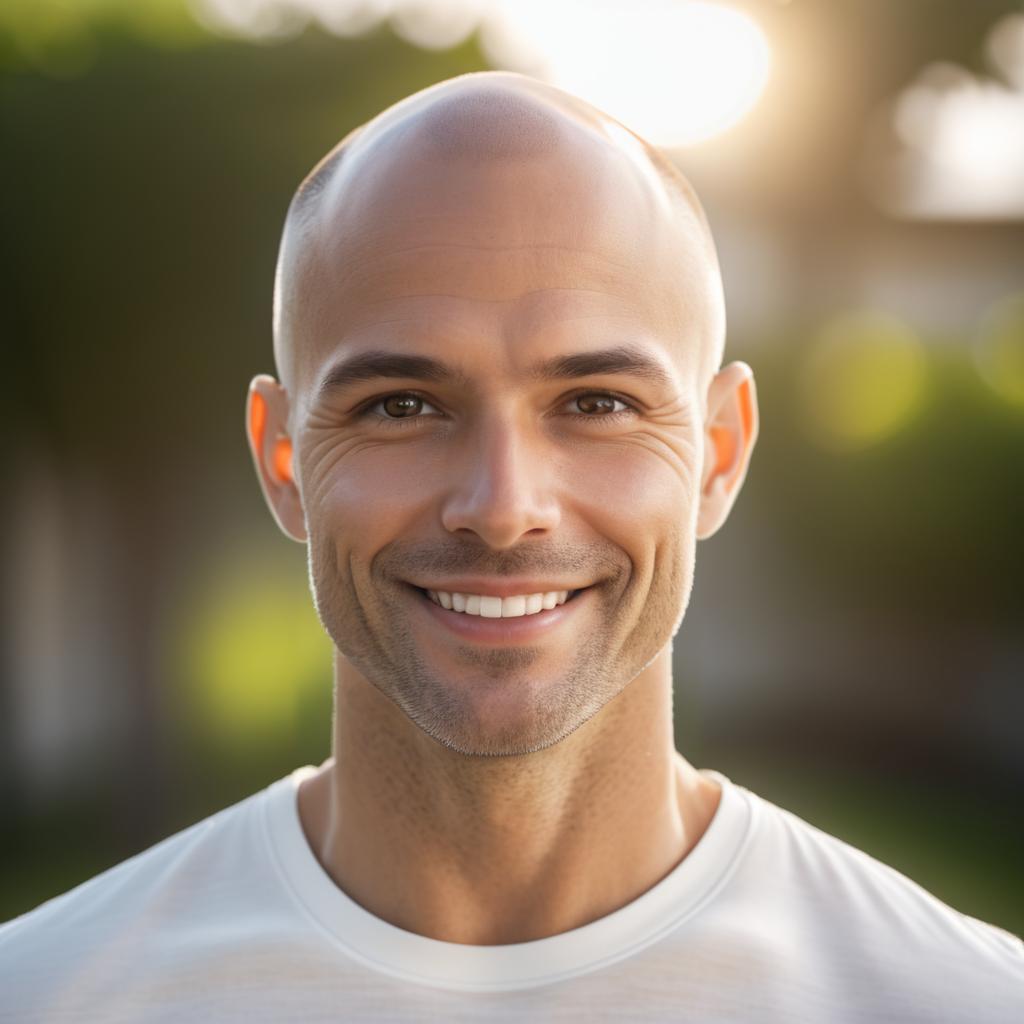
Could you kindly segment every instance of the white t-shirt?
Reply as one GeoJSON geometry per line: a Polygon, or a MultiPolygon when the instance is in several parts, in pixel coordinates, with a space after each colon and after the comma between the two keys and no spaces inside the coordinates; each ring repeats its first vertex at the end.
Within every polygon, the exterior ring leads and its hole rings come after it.
{"type": "Polygon", "coordinates": [[[1010,933],[953,910],[903,875],[711,770],[702,770],[724,787],[720,804],[704,836],[672,872],[632,903],[583,927],[544,939],[504,946],[473,946],[439,941],[404,931],[370,914],[338,888],[316,860],[301,828],[296,797],[299,782],[317,769],[309,765],[0,927],[0,1022],[327,1022],[576,1021],[741,1022],[944,1022],[1020,1024],[1024,1019],[1024,943],[1010,933]]]}

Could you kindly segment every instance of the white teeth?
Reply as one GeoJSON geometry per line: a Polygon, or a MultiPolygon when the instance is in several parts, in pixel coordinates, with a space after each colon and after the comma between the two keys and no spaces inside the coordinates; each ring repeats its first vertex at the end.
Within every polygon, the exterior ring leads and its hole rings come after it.
{"type": "Polygon", "coordinates": [[[491,595],[477,595],[428,590],[428,595],[433,602],[447,609],[488,618],[509,618],[535,614],[542,610],[548,610],[565,603],[570,592],[566,590],[505,597],[503,598],[491,595]]]}

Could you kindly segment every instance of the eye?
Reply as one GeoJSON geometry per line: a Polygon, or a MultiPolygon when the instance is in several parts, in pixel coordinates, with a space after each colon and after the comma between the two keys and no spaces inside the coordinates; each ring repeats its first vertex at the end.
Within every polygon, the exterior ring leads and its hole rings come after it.
{"type": "MultiPolygon", "coordinates": [[[[398,392],[376,398],[362,407],[358,414],[360,418],[372,418],[385,427],[412,427],[425,418],[419,414],[425,407],[439,413],[438,409],[416,392],[398,392]]],[[[616,423],[637,413],[637,408],[629,402],[610,392],[596,391],[585,391],[566,399],[567,404],[576,404],[581,411],[566,414],[573,420],[591,423],[616,423]]]]}
{"type": "Polygon", "coordinates": [[[589,391],[580,393],[569,399],[569,403],[576,403],[583,413],[569,413],[570,417],[577,420],[596,421],[605,422],[610,421],[617,422],[636,413],[636,407],[613,393],[600,391],[589,391]],[[615,404],[621,405],[623,409],[614,409],[615,404]]]}
{"type": "Polygon", "coordinates": [[[423,417],[416,415],[423,406],[436,410],[425,398],[413,392],[398,392],[375,399],[360,410],[359,417],[370,417],[379,421],[382,425],[402,427],[406,425],[412,425],[423,417]],[[383,413],[374,412],[378,408],[383,408],[383,413]]]}

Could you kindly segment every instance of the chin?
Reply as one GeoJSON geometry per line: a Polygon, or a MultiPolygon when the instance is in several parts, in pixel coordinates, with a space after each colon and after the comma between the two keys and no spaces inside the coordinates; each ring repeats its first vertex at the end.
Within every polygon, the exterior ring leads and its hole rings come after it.
{"type": "Polygon", "coordinates": [[[431,738],[449,750],[469,758],[515,758],[547,750],[579,728],[582,722],[565,730],[552,732],[548,730],[503,728],[492,731],[437,728],[433,730],[423,729],[431,738]]]}
{"type": "Polygon", "coordinates": [[[534,670],[461,674],[461,678],[424,673],[409,686],[400,684],[401,693],[393,693],[392,699],[418,728],[448,749],[470,757],[514,757],[546,750],[571,734],[598,712],[613,695],[591,674],[541,676],[534,670]]]}

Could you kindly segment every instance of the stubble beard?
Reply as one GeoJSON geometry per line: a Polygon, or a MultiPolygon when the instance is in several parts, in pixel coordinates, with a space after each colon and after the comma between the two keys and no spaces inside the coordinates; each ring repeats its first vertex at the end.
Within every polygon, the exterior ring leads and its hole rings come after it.
{"type": "MultiPolygon", "coordinates": [[[[686,593],[655,595],[646,603],[640,623],[619,651],[615,651],[615,609],[607,604],[620,596],[602,591],[596,596],[607,605],[592,613],[599,626],[572,645],[573,660],[558,683],[530,680],[530,669],[541,657],[540,647],[514,646],[490,648],[468,644],[456,648],[462,661],[476,670],[479,680],[456,687],[438,673],[424,657],[408,620],[407,599],[391,597],[395,590],[388,589],[389,600],[381,615],[368,614],[348,573],[342,572],[332,540],[310,533],[308,548],[308,571],[313,600],[321,624],[339,652],[373,686],[396,705],[424,733],[451,750],[470,757],[501,757],[531,754],[553,746],[577,730],[618,695],[655,659],[679,626],[679,601],[685,602],[686,593]],[[518,707],[510,722],[484,723],[472,694],[517,686],[518,707]]],[[[682,574],[671,573],[671,584],[681,586],[682,574]]]]}

